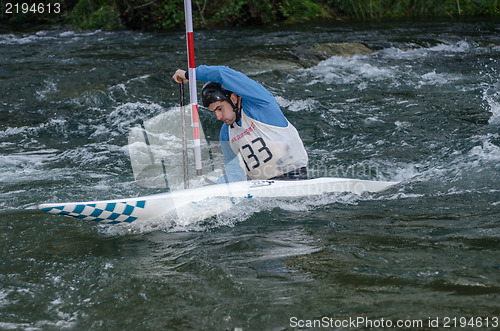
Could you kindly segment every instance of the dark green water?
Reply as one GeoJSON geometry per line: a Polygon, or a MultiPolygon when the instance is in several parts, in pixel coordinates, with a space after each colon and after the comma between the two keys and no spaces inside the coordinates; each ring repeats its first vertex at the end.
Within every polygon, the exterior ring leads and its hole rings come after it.
{"type": "MultiPolygon", "coordinates": [[[[431,329],[436,318],[442,330],[446,322],[455,329],[473,329],[469,319],[482,329],[496,329],[500,315],[500,23],[406,23],[372,26],[305,26],[195,32],[197,64],[224,64],[246,73],[269,88],[302,136],[310,157],[310,168],[323,175],[402,181],[398,186],[383,193],[362,195],[336,194],[297,200],[251,201],[201,223],[186,225],[171,219],[151,226],[109,227],[38,212],[36,205],[44,202],[107,199],[158,193],[135,185],[126,146],[128,133],[134,125],[168,110],[178,104],[177,86],[169,79],[176,68],[186,68],[184,32],[166,33],[48,31],[0,34],[0,227],[1,231],[0,330],[277,330],[310,329],[307,321],[335,319],[325,329],[342,329],[341,321],[366,317],[375,326],[388,326],[386,321],[416,321],[416,329],[431,329]],[[316,43],[362,42],[376,52],[351,58],[333,57],[303,68],[305,51],[316,43]]],[[[215,140],[220,126],[204,112],[205,132],[215,140]]],[[[343,329],[363,329],[371,324],[363,322],[343,329]]]]}

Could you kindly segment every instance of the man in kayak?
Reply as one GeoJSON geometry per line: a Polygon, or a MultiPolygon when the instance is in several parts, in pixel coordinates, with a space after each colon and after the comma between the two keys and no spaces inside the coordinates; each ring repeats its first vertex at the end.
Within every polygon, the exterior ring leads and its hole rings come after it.
{"type": "MultiPolygon", "coordinates": [[[[225,66],[201,66],[196,68],[196,78],[207,83],[202,90],[202,104],[216,115],[217,119],[224,122],[220,132],[220,141],[223,152],[226,171],[226,182],[250,179],[254,180],[277,179],[307,179],[307,171],[308,155],[296,129],[285,117],[272,94],[261,85],[243,74],[225,66]],[[240,166],[240,158],[243,166],[240,166]]],[[[172,78],[179,83],[188,83],[186,70],[178,69],[172,78]]]]}

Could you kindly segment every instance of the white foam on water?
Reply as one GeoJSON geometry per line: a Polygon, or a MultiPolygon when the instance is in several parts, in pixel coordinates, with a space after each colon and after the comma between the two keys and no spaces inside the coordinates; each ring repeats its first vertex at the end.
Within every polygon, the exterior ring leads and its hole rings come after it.
{"type": "Polygon", "coordinates": [[[402,193],[409,193],[404,191],[405,186],[411,188],[415,194],[420,194],[419,186],[424,189],[429,186],[435,187],[431,190],[425,189],[435,195],[453,195],[461,192],[465,192],[469,193],[473,192],[484,193],[485,188],[489,190],[488,186],[494,186],[500,184],[498,174],[500,170],[500,147],[497,142],[500,137],[500,134],[488,134],[470,137],[473,146],[469,150],[463,151],[447,151],[448,157],[444,159],[440,159],[437,164],[435,160],[420,164],[409,164],[407,168],[401,168],[401,176],[392,176],[396,180],[400,180],[403,185],[403,189],[402,193]]]}
{"type": "Polygon", "coordinates": [[[405,60],[421,60],[433,54],[440,53],[447,53],[452,54],[469,52],[471,46],[468,42],[464,41],[460,41],[455,43],[441,43],[435,46],[431,47],[416,47],[408,49],[402,49],[393,47],[384,49],[375,53],[385,57],[394,59],[405,60]]]}
{"type": "Polygon", "coordinates": [[[495,86],[486,88],[483,93],[483,100],[485,100],[489,107],[489,109],[487,109],[492,115],[489,120],[489,124],[500,124],[500,83],[497,83],[495,86]]]}
{"type": "Polygon", "coordinates": [[[487,161],[492,161],[496,162],[500,161],[500,147],[493,143],[490,139],[498,139],[500,136],[499,134],[490,134],[482,136],[476,136],[472,138],[480,144],[476,146],[469,151],[468,156],[469,160],[478,160],[476,159],[487,161]]]}
{"type": "Polygon", "coordinates": [[[422,75],[416,86],[416,88],[420,88],[423,86],[439,86],[447,84],[460,79],[461,78],[460,76],[442,73],[438,73],[437,74],[435,70],[432,71],[422,75]]]}
{"type": "Polygon", "coordinates": [[[445,52],[458,53],[462,53],[466,52],[470,50],[471,46],[467,41],[462,40],[455,43],[442,43],[432,47],[428,50],[435,52],[445,52]]]}
{"type": "Polygon", "coordinates": [[[322,61],[314,67],[301,70],[306,74],[312,75],[315,77],[307,85],[313,85],[317,83],[334,84],[351,84],[353,83],[367,80],[372,81],[379,81],[387,79],[391,79],[395,77],[395,69],[391,67],[378,67],[369,63],[368,64],[370,57],[365,55],[357,55],[349,58],[345,58],[340,56],[334,56],[326,60],[322,61]]]}
{"type": "Polygon", "coordinates": [[[413,180],[420,172],[418,169],[422,166],[414,163],[401,163],[399,164],[394,164],[386,165],[387,168],[390,169],[390,180],[394,181],[403,182],[407,182],[413,180]]]}
{"type": "Polygon", "coordinates": [[[6,35],[0,35],[0,44],[11,45],[17,44],[20,45],[32,43],[36,41],[41,39],[35,35],[27,35],[29,36],[21,35],[23,36],[13,34],[10,34],[6,35]]]}
{"type": "Polygon", "coordinates": [[[37,135],[40,131],[50,129],[48,130],[53,130],[57,131],[59,130],[63,130],[65,125],[67,124],[67,120],[57,119],[52,119],[47,122],[41,123],[36,126],[7,127],[6,129],[0,132],[0,138],[7,140],[13,136],[18,135],[33,136],[37,135]]]}
{"type": "Polygon", "coordinates": [[[47,173],[43,165],[56,155],[57,150],[38,150],[40,151],[14,153],[6,155],[0,155],[0,182],[5,184],[10,183],[8,184],[31,182],[34,180],[40,180],[44,178],[53,178],[54,173],[47,173]]]}
{"type": "Polygon", "coordinates": [[[58,91],[56,83],[55,81],[51,79],[48,79],[44,80],[45,87],[42,90],[38,91],[35,92],[38,100],[46,100],[48,94],[54,93],[58,91]]]}
{"type": "Polygon", "coordinates": [[[13,45],[23,45],[41,42],[46,42],[52,40],[72,41],[77,41],[81,39],[81,37],[86,37],[103,33],[107,33],[100,30],[76,31],[51,31],[43,30],[35,33],[29,34],[24,33],[20,34],[8,34],[0,35],[0,44],[13,45]]]}
{"type": "Polygon", "coordinates": [[[107,235],[123,235],[154,232],[154,231],[171,232],[202,232],[222,227],[233,227],[237,224],[247,221],[256,214],[273,210],[277,208],[286,212],[299,213],[309,212],[322,207],[333,204],[350,205],[355,205],[361,200],[370,200],[374,197],[369,194],[358,195],[351,193],[332,193],[318,196],[299,198],[288,198],[237,199],[222,197],[216,197],[188,206],[185,211],[179,210],[161,216],[155,219],[134,222],[130,224],[116,225],[104,225],[100,227],[101,232],[107,235]]]}
{"type": "Polygon", "coordinates": [[[128,102],[115,107],[109,115],[107,119],[109,125],[116,129],[117,128],[124,133],[128,133],[130,128],[138,121],[143,121],[141,120],[145,118],[145,114],[157,114],[166,110],[160,105],[155,103],[133,102],[128,102]]]}
{"type": "Polygon", "coordinates": [[[312,110],[317,106],[318,102],[315,100],[311,98],[306,99],[302,100],[289,100],[284,98],[280,96],[276,96],[275,98],[278,103],[280,107],[286,108],[291,111],[295,112],[312,110]]]}

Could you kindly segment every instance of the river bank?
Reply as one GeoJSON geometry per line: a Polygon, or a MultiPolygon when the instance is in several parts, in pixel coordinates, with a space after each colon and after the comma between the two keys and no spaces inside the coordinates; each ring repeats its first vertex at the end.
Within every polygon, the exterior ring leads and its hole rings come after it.
{"type": "MultiPolygon", "coordinates": [[[[223,0],[216,3],[193,1],[193,17],[195,29],[205,29],[238,26],[250,26],[270,24],[293,24],[302,22],[329,23],[334,24],[364,22],[385,22],[405,20],[439,20],[443,21],[500,19],[500,0],[479,0],[475,1],[455,0],[444,0],[437,4],[433,1],[374,0],[279,0],[237,1],[223,0]]],[[[35,6],[18,0],[3,3],[0,15],[0,23],[15,29],[23,29],[46,25],[64,26],[75,29],[130,30],[152,31],[182,29],[184,25],[184,6],[182,0],[170,1],[158,0],[52,0],[35,6]]]]}

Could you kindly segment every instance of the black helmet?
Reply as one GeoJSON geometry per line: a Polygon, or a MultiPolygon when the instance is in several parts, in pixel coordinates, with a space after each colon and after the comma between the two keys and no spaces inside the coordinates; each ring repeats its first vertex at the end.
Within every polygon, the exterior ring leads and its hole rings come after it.
{"type": "Polygon", "coordinates": [[[208,82],[203,87],[201,92],[203,107],[207,107],[211,104],[218,101],[230,101],[230,97],[233,92],[226,90],[222,88],[220,83],[208,82]]]}

